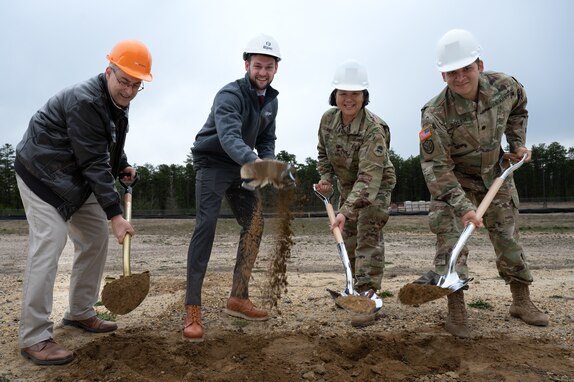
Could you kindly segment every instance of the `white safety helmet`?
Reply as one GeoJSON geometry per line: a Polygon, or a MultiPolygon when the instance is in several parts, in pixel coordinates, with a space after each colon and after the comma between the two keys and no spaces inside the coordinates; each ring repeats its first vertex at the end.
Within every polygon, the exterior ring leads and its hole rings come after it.
{"type": "Polygon", "coordinates": [[[260,34],[249,41],[247,45],[243,54],[243,59],[246,60],[248,59],[250,54],[259,54],[273,56],[279,61],[281,60],[281,55],[279,46],[274,38],[268,35],[260,34]]]}
{"type": "Polygon", "coordinates": [[[468,31],[460,29],[452,29],[442,36],[437,45],[437,69],[442,72],[447,72],[459,69],[472,63],[478,58],[481,51],[481,47],[475,37],[468,31]]]}
{"type": "Polygon", "coordinates": [[[341,64],[336,71],[332,83],[333,87],[338,90],[357,91],[368,89],[368,78],[366,68],[357,61],[352,59],[349,59],[341,64]]]}

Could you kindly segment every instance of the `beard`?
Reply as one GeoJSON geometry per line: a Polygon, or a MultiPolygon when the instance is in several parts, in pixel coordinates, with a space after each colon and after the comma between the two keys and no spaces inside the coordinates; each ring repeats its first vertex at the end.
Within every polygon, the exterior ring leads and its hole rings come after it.
{"type": "Polygon", "coordinates": [[[269,76],[264,80],[260,79],[258,80],[256,75],[254,75],[250,73],[249,75],[249,79],[253,87],[257,90],[265,90],[271,83],[273,79],[273,76],[269,76]]]}

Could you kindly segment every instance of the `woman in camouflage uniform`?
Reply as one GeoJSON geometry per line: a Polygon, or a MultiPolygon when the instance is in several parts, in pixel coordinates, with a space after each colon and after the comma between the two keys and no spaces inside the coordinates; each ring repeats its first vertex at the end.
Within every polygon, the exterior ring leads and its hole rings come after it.
{"type": "Polygon", "coordinates": [[[329,104],[336,107],[327,110],[322,116],[319,129],[318,156],[318,170],[322,178],[317,185],[318,192],[329,193],[336,177],[340,196],[339,210],[333,227],[338,226],[342,231],[346,249],[348,253],[355,282],[355,289],[359,292],[380,290],[384,267],[384,243],[382,230],[389,218],[388,210],[392,191],[396,182],[395,171],[389,157],[390,133],[388,125],[380,118],[365,108],[369,101],[367,72],[364,67],[354,60],[348,60],[338,68],[333,81],[334,89],[330,96],[329,104]]]}

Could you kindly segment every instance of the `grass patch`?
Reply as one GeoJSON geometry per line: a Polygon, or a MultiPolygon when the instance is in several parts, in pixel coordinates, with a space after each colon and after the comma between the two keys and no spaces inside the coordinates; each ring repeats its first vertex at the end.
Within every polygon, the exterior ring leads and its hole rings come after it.
{"type": "Polygon", "coordinates": [[[387,290],[386,290],[379,292],[379,297],[382,298],[386,298],[394,296],[395,295],[391,292],[387,290]]]}
{"type": "Polygon", "coordinates": [[[95,315],[99,318],[103,320],[110,321],[115,321],[116,319],[116,315],[108,311],[101,311],[103,312],[99,312],[95,315]]]}
{"type": "Polygon", "coordinates": [[[10,379],[8,375],[1,375],[0,378],[0,382],[10,382],[10,379]]]}
{"type": "Polygon", "coordinates": [[[493,310],[493,308],[489,303],[480,299],[469,303],[468,304],[469,307],[477,309],[489,310],[493,310]]]}

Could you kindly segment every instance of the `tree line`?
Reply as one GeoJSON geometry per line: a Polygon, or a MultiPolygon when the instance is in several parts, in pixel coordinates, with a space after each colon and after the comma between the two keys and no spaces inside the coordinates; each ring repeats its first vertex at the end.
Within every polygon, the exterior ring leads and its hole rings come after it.
{"type": "MultiPolygon", "coordinates": [[[[137,166],[139,179],[133,190],[133,208],[135,212],[159,215],[188,214],[193,215],[195,210],[195,173],[193,169],[191,155],[188,155],[183,165],[171,164],[152,165],[148,164],[137,166]]],[[[557,142],[532,146],[532,161],[522,166],[513,176],[521,199],[538,200],[574,200],[574,148],[566,148],[557,142]]],[[[315,196],[312,187],[320,179],[317,169],[317,160],[307,157],[303,163],[297,163],[295,155],[282,151],[277,154],[277,159],[290,163],[294,166],[296,173],[296,186],[292,191],[292,210],[301,212],[320,211],[324,208],[323,202],[315,196]]],[[[391,150],[391,159],[395,167],[397,176],[397,184],[392,196],[393,202],[429,200],[430,196],[421,171],[419,156],[411,156],[405,159],[391,150]]],[[[0,148],[0,215],[23,215],[23,209],[19,195],[14,170],[15,150],[12,145],[6,144],[0,148]]],[[[278,191],[270,187],[261,189],[264,206],[270,208],[276,205],[278,198],[278,191]]],[[[118,191],[123,192],[122,186],[118,184],[118,191]]]]}

